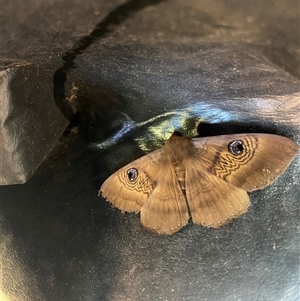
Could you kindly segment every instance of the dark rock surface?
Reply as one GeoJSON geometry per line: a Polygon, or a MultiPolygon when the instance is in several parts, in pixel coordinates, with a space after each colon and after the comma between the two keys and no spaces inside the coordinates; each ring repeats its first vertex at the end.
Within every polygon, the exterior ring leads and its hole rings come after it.
{"type": "Polygon", "coordinates": [[[247,213],[227,226],[217,230],[207,229],[191,223],[173,236],[166,237],[146,232],[140,225],[139,217],[132,214],[124,215],[97,196],[99,187],[106,177],[126,163],[161,146],[175,128],[189,136],[250,132],[265,132],[284,135],[300,143],[299,116],[299,3],[295,1],[122,1],[33,1],[10,2],[3,7],[3,49],[1,59],[1,184],[28,182],[22,185],[0,186],[0,243],[2,294],[10,300],[296,300],[299,296],[299,156],[292,163],[287,172],[270,187],[250,194],[252,204],[247,213]]]}

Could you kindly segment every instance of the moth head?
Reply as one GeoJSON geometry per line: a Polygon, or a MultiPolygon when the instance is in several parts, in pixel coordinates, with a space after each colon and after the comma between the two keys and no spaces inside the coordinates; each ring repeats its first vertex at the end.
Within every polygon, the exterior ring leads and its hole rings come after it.
{"type": "Polygon", "coordinates": [[[133,182],[137,179],[138,175],[138,170],[135,168],[131,168],[127,170],[127,176],[129,180],[129,181],[133,182]]]}
{"type": "Polygon", "coordinates": [[[235,140],[231,142],[228,145],[228,149],[231,154],[235,155],[239,155],[243,153],[244,149],[243,142],[240,140],[235,140]]]}
{"type": "Polygon", "coordinates": [[[175,130],[171,136],[170,138],[181,137],[183,137],[182,133],[179,132],[175,130]]]}
{"type": "Polygon", "coordinates": [[[162,149],[161,154],[160,162],[164,162],[164,164],[168,164],[170,163],[173,165],[181,164],[187,157],[194,156],[196,151],[197,152],[199,151],[195,149],[192,144],[191,139],[183,136],[178,132],[176,130],[166,142],[162,149]]]}

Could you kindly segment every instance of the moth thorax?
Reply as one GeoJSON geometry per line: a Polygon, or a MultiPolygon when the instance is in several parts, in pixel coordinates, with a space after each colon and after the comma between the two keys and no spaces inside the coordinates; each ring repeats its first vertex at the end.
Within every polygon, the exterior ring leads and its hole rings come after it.
{"type": "Polygon", "coordinates": [[[169,157],[169,159],[173,165],[177,165],[181,164],[185,161],[187,157],[189,157],[193,154],[194,148],[189,138],[177,136],[172,136],[166,143],[162,150],[162,154],[165,156],[169,157]]]}

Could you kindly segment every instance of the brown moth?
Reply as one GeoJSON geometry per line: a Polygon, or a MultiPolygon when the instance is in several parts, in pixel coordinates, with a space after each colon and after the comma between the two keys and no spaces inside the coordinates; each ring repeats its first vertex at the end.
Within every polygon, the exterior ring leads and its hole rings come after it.
{"type": "Polygon", "coordinates": [[[163,147],[136,160],[122,168],[113,174],[104,182],[99,191],[112,205],[118,208],[123,212],[140,212],[141,223],[147,230],[156,232],[160,234],[173,234],[187,224],[190,217],[194,223],[215,228],[226,224],[246,212],[250,203],[248,192],[264,188],[274,182],[276,178],[284,172],[298,151],[298,145],[293,141],[285,137],[271,134],[242,134],[226,135],[191,139],[174,132],[163,147]]]}

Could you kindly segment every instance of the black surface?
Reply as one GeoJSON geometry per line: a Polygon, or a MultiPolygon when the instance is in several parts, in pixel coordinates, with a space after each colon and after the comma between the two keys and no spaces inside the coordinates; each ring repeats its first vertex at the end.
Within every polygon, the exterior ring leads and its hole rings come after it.
{"type": "MultiPolygon", "coordinates": [[[[299,156],[284,174],[270,187],[250,194],[252,204],[245,215],[223,228],[214,230],[191,224],[169,238],[146,232],[140,225],[139,217],[132,214],[124,215],[97,196],[100,185],[110,173],[144,153],[160,147],[175,128],[187,135],[214,135],[239,132],[266,132],[279,134],[292,138],[299,144],[299,18],[297,1],[171,1],[165,1],[144,7],[134,13],[121,13],[123,20],[102,35],[94,34],[110,12],[120,10],[111,2],[105,6],[103,1],[46,3],[33,1],[27,3],[29,9],[17,11],[15,21],[10,16],[15,13],[12,4],[5,7],[4,39],[7,45],[3,60],[16,60],[16,53],[35,64],[50,53],[60,60],[60,55],[65,58],[64,64],[53,63],[48,83],[54,92],[53,96],[67,118],[72,118],[72,125],[59,140],[33,178],[23,185],[1,187],[1,239],[0,243],[2,292],[12,300],[132,300],[297,300],[299,294],[299,156]],[[81,54],[75,51],[83,41],[79,39],[90,34],[94,38],[81,54]],[[54,77],[60,72],[65,74],[65,79],[54,77]],[[30,43],[29,34],[35,37],[30,43]]],[[[31,84],[26,88],[34,90],[37,85],[31,84]]]]}
{"type": "Polygon", "coordinates": [[[64,117],[61,111],[55,104],[52,94],[52,88],[49,84],[52,80],[52,76],[48,71],[52,66],[51,62],[39,62],[39,64],[32,64],[28,62],[15,62],[6,66],[2,72],[1,77],[1,92],[0,97],[1,105],[0,118],[1,122],[0,131],[1,146],[0,144],[1,160],[1,166],[0,185],[21,184],[29,180],[36,171],[40,164],[48,154],[55,143],[67,127],[69,122],[64,117]]]}

